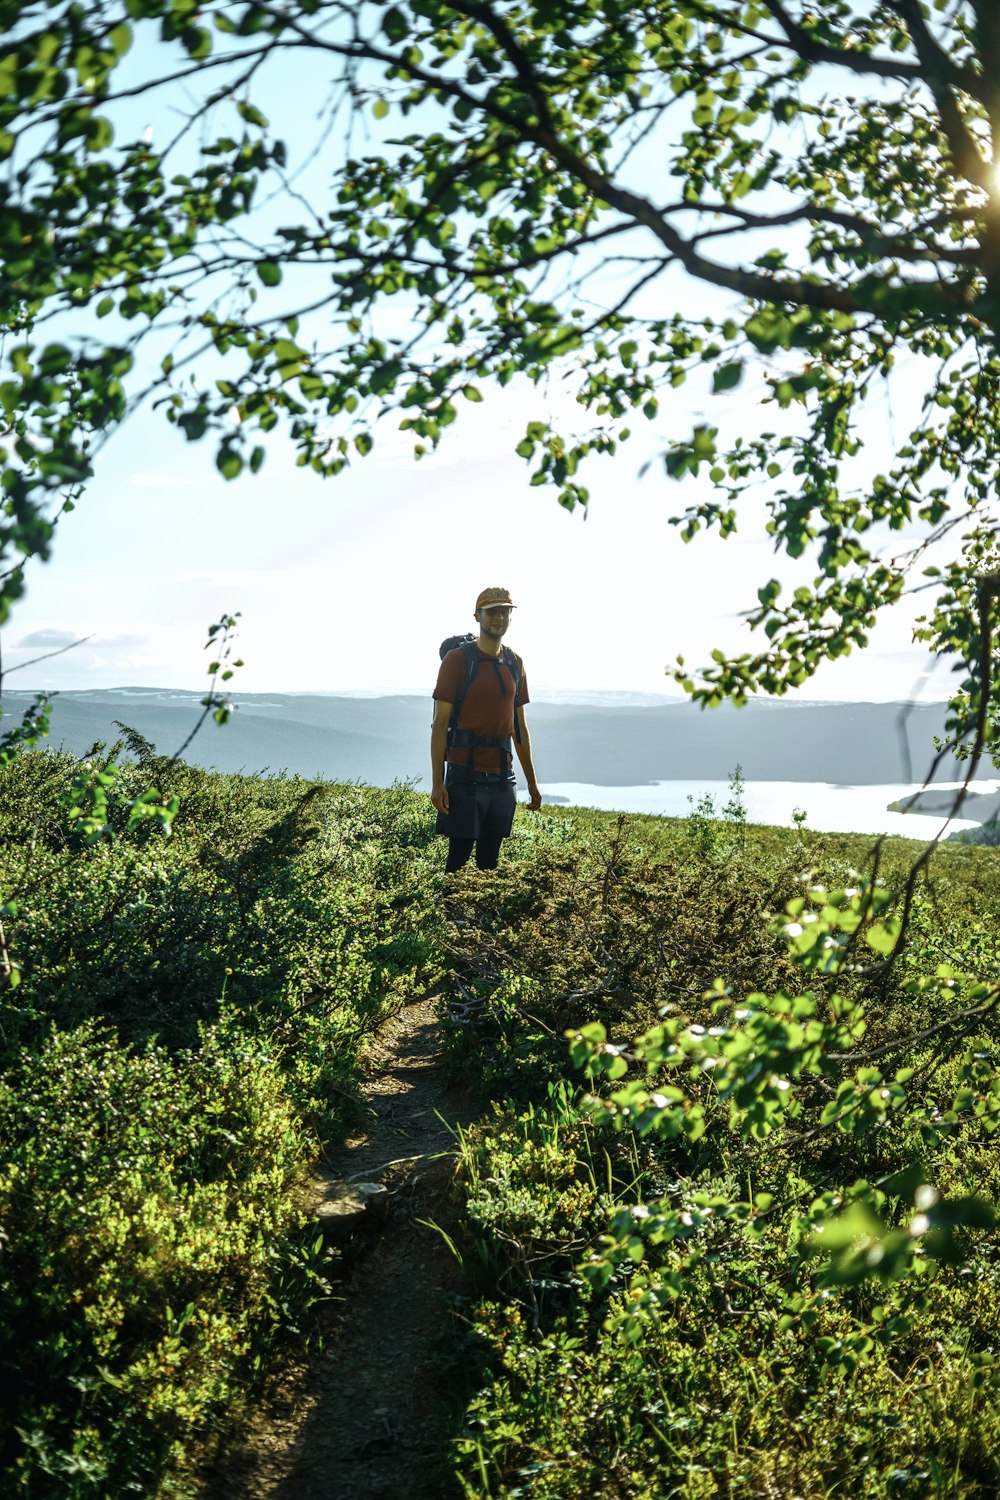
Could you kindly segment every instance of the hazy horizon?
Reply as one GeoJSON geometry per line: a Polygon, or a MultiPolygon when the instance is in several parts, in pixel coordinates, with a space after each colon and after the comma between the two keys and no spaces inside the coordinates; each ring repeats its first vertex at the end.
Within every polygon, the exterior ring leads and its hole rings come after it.
{"type": "MultiPolygon", "coordinates": [[[[691,699],[679,693],[657,693],[624,689],[530,686],[531,702],[595,703],[600,699],[608,705],[666,707],[691,705],[691,699]]],[[[34,697],[41,693],[56,695],[63,693],[86,694],[160,695],[179,694],[199,698],[205,695],[206,685],[187,687],[177,684],[156,685],[127,682],[114,684],[69,683],[54,687],[15,685],[3,688],[3,696],[16,695],[34,697]]],[[[407,688],[389,689],[290,688],[274,686],[243,690],[233,689],[230,695],[237,708],[241,699],[283,696],[293,698],[309,697],[354,699],[429,698],[434,684],[425,692],[407,688]]],[[[780,697],[760,695],[748,699],[746,708],[848,707],[868,704],[930,706],[947,704],[947,697],[870,696],[857,698],[805,697],[790,693],[780,697]]]]}
{"type": "MultiPolygon", "coordinates": [[[[909,786],[920,782],[934,759],[933,740],[943,733],[945,710],[942,704],[893,702],[829,703],[775,699],[751,700],[744,711],[725,703],[719,712],[704,712],[686,700],[639,701],[572,690],[562,695],[540,692],[527,712],[539,782],[631,787],[692,778],[725,779],[739,763],[745,779],[909,786]]],[[[222,729],[207,721],[184,759],[224,771],[281,772],[332,780],[358,780],[377,785],[425,779],[429,768],[430,699],[428,694],[236,693],[237,711],[222,729]]],[[[49,744],[81,755],[95,743],[112,744],[120,735],[116,720],[129,725],[166,755],[186,743],[199,715],[200,690],[133,686],[62,691],[56,701],[49,744]]],[[[30,688],[8,690],[4,700],[12,716],[33,698],[30,688]]],[[[946,781],[956,768],[943,762],[936,779],[946,781]]]]}

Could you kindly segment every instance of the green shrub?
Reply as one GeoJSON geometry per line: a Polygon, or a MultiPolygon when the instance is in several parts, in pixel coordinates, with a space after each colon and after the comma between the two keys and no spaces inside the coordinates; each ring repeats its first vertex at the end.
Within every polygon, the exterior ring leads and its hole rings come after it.
{"type": "Polygon", "coordinates": [[[1000,1102],[996,924],[1000,886],[988,852],[949,847],[915,886],[906,949],[886,964],[913,846],[886,840],[872,910],[861,910],[866,841],[810,834],[806,872],[804,833],[741,827],[725,847],[703,820],[619,820],[575,813],[576,843],[536,851],[532,863],[457,889],[450,905],[456,1055],[511,1097],[463,1135],[459,1245],[476,1272],[466,1323],[478,1334],[480,1366],[453,1449],[454,1470],[468,1500],[644,1500],[728,1496],[962,1496],[999,1490],[1000,1280],[993,1240],[981,1233],[1000,1197],[996,1144],[1000,1102]],[[593,1070],[589,1107],[574,1094],[564,1032],[593,1070]]]}
{"type": "MultiPolygon", "coordinates": [[[[497,1104],[488,1115],[460,1135],[464,1231],[494,1285],[505,1285],[517,1295],[527,1288],[532,1298],[540,1288],[549,1291],[561,1284],[580,1286],[575,1263],[605,1222],[615,1196],[611,1159],[605,1146],[566,1088],[559,1087],[541,1105],[516,1113],[497,1104]]],[[[618,1145],[613,1136],[607,1144],[618,1145]]]]}
{"type": "Polygon", "coordinates": [[[637,1348],[624,1349],[607,1335],[586,1303],[539,1332],[521,1306],[491,1302],[478,1305],[475,1316],[491,1372],[470,1404],[453,1449],[458,1482],[468,1500],[709,1500],[723,1494],[743,1500],[792,1496],[807,1500],[841,1494],[865,1500],[990,1495],[1000,1482],[995,1426],[1000,1410],[1000,1374],[991,1360],[972,1353],[960,1335],[928,1360],[897,1370],[884,1357],[870,1362],[851,1376],[832,1380],[811,1369],[802,1349],[749,1317],[728,1320],[719,1304],[677,1325],[650,1329],[637,1348]]]}
{"type": "Polygon", "coordinates": [[[107,833],[89,844],[59,802],[81,769],[70,756],[20,752],[0,772],[5,837],[0,846],[0,887],[5,947],[17,985],[0,981],[0,1312],[5,1340],[0,1486],[6,1495],[103,1497],[154,1492],[183,1451],[258,1378],[276,1341],[300,1330],[311,1302],[324,1293],[321,1247],[295,1207],[301,1174],[323,1145],[339,1137],[354,1112],[365,1040],[386,1016],[440,973],[436,892],[441,878],[427,857],[433,819],[411,790],[329,786],[285,777],[218,776],[167,762],[139,744],[139,763],[120,768],[106,787],[107,833]],[[149,782],[181,803],[169,839],[150,823],[128,832],[127,806],[149,782]]]}
{"type": "Polygon", "coordinates": [[[72,1032],[56,1032],[36,1051],[24,1051],[0,1090],[0,1215],[5,1226],[1,1319],[7,1335],[3,1469],[8,1492],[68,1494],[126,1493],[154,1473],[189,1431],[227,1403],[239,1372],[281,1317],[274,1304],[275,1263],[309,1265],[291,1190],[309,1150],[274,1062],[237,1034],[207,1033],[199,1050],[173,1058],[161,1047],[122,1047],[111,1034],[90,1023],[72,1032]]]}

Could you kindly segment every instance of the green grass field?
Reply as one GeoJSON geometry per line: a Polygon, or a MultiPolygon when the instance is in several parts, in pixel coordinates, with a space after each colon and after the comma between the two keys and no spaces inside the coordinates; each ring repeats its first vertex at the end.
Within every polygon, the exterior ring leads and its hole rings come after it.
{"type": "Polygon", "coordinates": [[[738,811],[671,820],[559,809],[521,815],[499,872],[444,881],[426,799],[411,792],[213,775],[146,757],[111,784],[108,836],[87,845],[60,801],[80,768],[68,756],[22,752],[0,774],[4,985],[0,988],[2,1291],[5,1362],[0,1488],[32,1497],[176,1493],[184,1452],[239,1411],[282,1346],[303,1337],[335,1271],[297,1209],[296,1187],[323,1146],[350,1124],[366,1039],[408,997],[436,990],[446,1011],[447,1065],[477,1090],[482,1114],[462,1135],[448,1231],[463,1262],[465,1294],[452,1335],[465,1379],[441,1467],[455,1495],[553,1500],[734,1496],[967,1496],[1000,1493],[997,1204],[997,879],[992,849],[943,846],[913,882],[905,933],[897,925],[920,844],[808,833],[744,826],[738,811]],[[172,836],[124,828],[130,798],[151,782],[182,801],[172,836]]]}

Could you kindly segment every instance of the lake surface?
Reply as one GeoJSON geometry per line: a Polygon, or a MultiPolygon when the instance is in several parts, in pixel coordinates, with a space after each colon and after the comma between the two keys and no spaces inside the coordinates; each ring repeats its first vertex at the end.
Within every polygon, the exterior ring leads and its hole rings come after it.
{"type": "MultiPolygon", "coordinates": [[[[777,781],[747,781],[744,796],[749,822],[792,827],[792,814],[797,808],[806,812],[806,827],[821,832],[891,833],[918,839],[932,839],[944,823],[943,817],[887,812],[887,803],[923,790],[920,784],[900,784],[845,786],[819,782],[777,781]]],[[[730,795],[728,781],[662,781],[648,785],[617,787],[575,783],[542,783],[543,799],[597,809],[685,817],[691,810],[691,803],[709,794],[720,812],[730,795]]],[[[972,791],[995,792],[998,782],[978,780],[969,784],[972,791]]],[[[947,831],[979,826],[975,819],[951,819],[947,831]]],[[[946,791],[957,784],[934,782],[934,791],[946,791]]]]}

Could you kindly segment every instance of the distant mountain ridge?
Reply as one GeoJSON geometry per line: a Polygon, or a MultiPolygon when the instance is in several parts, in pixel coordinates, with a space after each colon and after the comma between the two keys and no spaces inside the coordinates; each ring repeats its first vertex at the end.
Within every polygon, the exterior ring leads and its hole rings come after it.
{"type": "MultiPolygon", "coordinates": [[[[743,711],[725,706],[705,713],[683,700],[647,705],[537,701],[527,709],[536,766],[542,783],[568,782],[628,786],[665,780],[724,779],[738,762],[748,780],[821,781],[854,785],[920,781],[926,776],[933,758],[933,738],[943,732],[944,704],[750,702],[743,711]]],[[[395,780],[427,781],[431,699],[417,696],[351,697],[332,694],[241,694],[233,720],[221,730],[209,721],[185,753],[187,761],[229,772],[277,772],[389,786],[395,780]]],[[[128,723],[168,755],[184,742],[199,712],[199,691],[128,687],[60,692],[56,698],[51,743],[81,754],[96,741],[110,743],[120,736],[112,721],[128,723]]],[[[4,695],[5,720],[15,721],[35,694],[11,690],[4,695]]],[[[960,776],[957,763],[946,757],[937,779],[953,780],[960,776]]]]}

